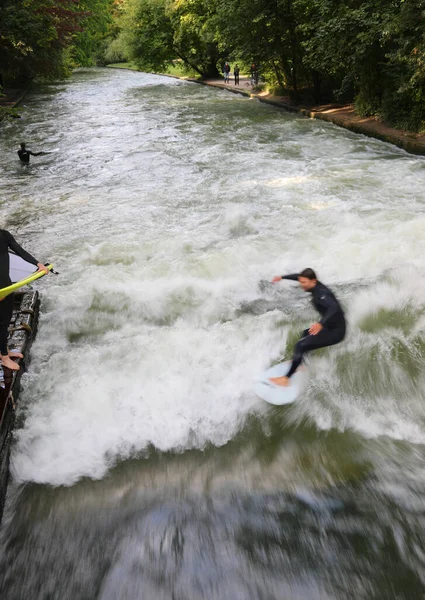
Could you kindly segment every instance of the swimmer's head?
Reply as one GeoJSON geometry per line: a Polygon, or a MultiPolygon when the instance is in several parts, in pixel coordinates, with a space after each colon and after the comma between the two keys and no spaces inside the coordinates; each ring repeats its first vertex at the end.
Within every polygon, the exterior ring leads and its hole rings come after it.
{"type": "Polygon", "coordinates": [[[310,291],[316,286],[317,282],[317,277],[313,269],[309,268],[305,268],[298,276],[298,280],[301,286],[304,291],[310,291]]]}
{"type": "Polygon", "coordinates": [[[22,149],[25,149],[26,144],[25,143],[21,143],[20,146],[22,149]]]}

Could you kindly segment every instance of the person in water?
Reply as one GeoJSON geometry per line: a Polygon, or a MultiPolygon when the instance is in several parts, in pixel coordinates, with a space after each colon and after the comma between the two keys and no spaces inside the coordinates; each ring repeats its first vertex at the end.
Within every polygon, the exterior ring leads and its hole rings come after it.
{"type": "Polygon", "coordinates": [[[20,148],[17,152],[20,160],[25,163],[29,163],[30,161],[30,156],[39,156],[45,153],[41,152],[35,153],[27,149],[26,148],[26,144],[21,142],[20,147],[20,148]]]}
{"type": "Polygon", "coordinates": [[[298,281],[304,291],[311,293],[312,297],[312,303],[321,316],[320,321],[315,323],[308,329],[304,331],[300,339],[296,344],[291,366],[286,376],[269,379],[272,383],[282,386],[288,386],[290,378],[300,366],[306,353],[313,350],[337,344],[344,339],[346,331],[345,315],[338,301],[332,291],[318,280],[315,273],[310,267],[300,273],[274,277],[272,282],[276,283],[284,279],[298,281]]]}
{"type": "MultiPolygon", "coordinates": [[[[9,273],[9,255],[8,250],[10,249],[15,253],[26,261],[37,266],[39,271],[44,271],[48,274],[48,269],[20,246],[16,241],[10,232],[0,229],[0,289],[11,285],[11,281],[9,273]]],[[[9,353],[7,345],[9,324],[12,316],[14,294],[10,294],[4,298],[0,298],[0,345],[1,365],[12,370],[19,370],[20,366],[11,359],[14,358],[23,358],[22,353],[9,353]]]]}

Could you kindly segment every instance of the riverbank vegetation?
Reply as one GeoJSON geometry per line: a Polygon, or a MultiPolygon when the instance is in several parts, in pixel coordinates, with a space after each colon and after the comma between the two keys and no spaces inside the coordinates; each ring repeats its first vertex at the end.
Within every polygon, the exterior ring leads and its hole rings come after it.
{"type": "Polygon", "coordinates": [[[87,66],[95,64],[100,60],[104,53],[107,35],[113,33],[113,14],[114,0],[0,0],[0,86],[27,86],[36,79],[53,79],[62,78],[70,73],[76,66],[87,66]]]}
{"type": "Polygon", "coordinates": [[[250,0],[0,0],[0,85],[12,83],[26,86],[35,79],[65,77],[76,66],[128,62],[145,71],[170,72],[177,68],[203,78],[219,77],[224,61],[237,62],[247,73],[252,62],[256,64],[268,88],[282,95],[289,94],[295,104],[354,103],[358,114],[377,117],[393,126],[418,132],[425,130],[425,0],[250,0]]]}
{"type": "Polygon", "coordinates": [[[259,65],[261,74],[269,86],[290,93],[295,103],[354,102],[359,114],[378,117],[395,126],[416,131],[425,130],[425,0],[247,0],[121,0],[116,6],[112,38],[104,56],[107,61],[131,60],[143,70],[164,71],[177,58],[188,68],[205,78],[218,76],[224,60],[236,61],[246,68],[253,62],[259,65]]]}

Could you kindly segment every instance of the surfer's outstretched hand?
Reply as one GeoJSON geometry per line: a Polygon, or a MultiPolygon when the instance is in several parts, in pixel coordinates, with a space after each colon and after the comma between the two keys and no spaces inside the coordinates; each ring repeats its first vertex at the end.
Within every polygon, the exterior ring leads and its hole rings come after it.
{"type": "Polygon", "coordinates": [[[44,271],[46,275],[49,271],[47,267],[41,263],[37,263],[38,271],[44,271]]]}
{"type": "Polygon", "coordinates": [[[282,276],[275,276],[274,278],[273,276],[272,283],[276,283],[282,280],[282,276]]]}

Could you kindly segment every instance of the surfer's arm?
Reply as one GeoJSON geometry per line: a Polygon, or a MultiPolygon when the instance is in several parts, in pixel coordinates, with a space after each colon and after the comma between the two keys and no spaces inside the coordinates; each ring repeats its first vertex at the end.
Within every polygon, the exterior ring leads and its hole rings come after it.
{"type": "Polygon", "coordinates": [[[10,232],[6,232],[7,235],[8,247],[19,256],[24,260],[36,266],[43,265],[27,252],[17,243],[15,239],[10,232]]]}
{"type": "Polygon", "coordinates": [[[281,276],[281,279],[296,281],[298,281],[299,275],[299,273],[294,273],[296,274],[290,274],[281,276]]]}
{"type": "Polygon", "coordinates": [[[272,280],[273,283],[275,283],[285,279],[286,280],[298,281],[299,274],[297,273],[293,274],[291,274],[280,276],[275,276],[272,280]]]}

